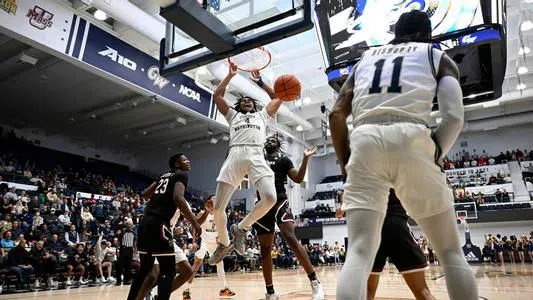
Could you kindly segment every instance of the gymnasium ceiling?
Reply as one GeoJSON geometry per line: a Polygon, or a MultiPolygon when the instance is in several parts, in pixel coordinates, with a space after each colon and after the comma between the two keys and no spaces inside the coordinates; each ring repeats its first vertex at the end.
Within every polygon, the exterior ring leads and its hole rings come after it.
{"type": "MultiPolygon", "coordinates": [[[[210,128],[207,123],[158,103],[153,103],[150,98],[141,96],[124,87],[81,69],[4,35],[0,35],[0,88],[15,101],[3,101],[3,111],[1,123],[7,123],[20,128],[39,128],[51,135],[64,135],[88,146],[106,147],[140,155],[156,149],[166,150],[188,145],[208,142],[208,130],[220,139],[224,133],[215,127],[210,128]],[[17,58],[22,49],[40,60],[35,66],[19,62],[17,58]],[[181,123],[175,120],[182,117],[181,123]]],[[[323,144],[320,129],[321,112],[319,107],[324,103],[330,108],[334,101],[334,93],[328,85],[316,32],[312,30],[299,35],[267,46],[274,58],[269,71],[275,76],[286,73],[294,73],[303,83],[302,102],[285,104],[294,113],[309,121],[314,127],[312,131],[297,132],[295,120],[279,117],[278,121],[289,128],[294,135],[313,144],[323,144]]],[[[519,29],[522,21],[533,20],[533,0],[508,0],[508,58],[503,101],[498,105],[486,108],[481,105],[468,109],[467,116],[469,123],[483,120],[492,124],[487,130],[504,126],[499,117],[507,114],[515,116],[533,111],[533,44],[533,30],[522,32],[523,45],[531,48],[531,52],[523,57],[518,55],[520,47],[519,29]],[[518,79],[517,67],[522,65],[528,67],[528,73],[520,75],[520,81],[528,86],[522,91],[517,90],[518,79]]],[[[114,31],[125,40],[154,56],[158,56],[159,46],[131,28],[111,18],[103,22],[92,18],[90,6],[83,6],[79,12],[96,23],[114,31]]],[[[262,9],[275,10],[282,0],[223,0],[226,4],[238,6],[254,4],[262,9]]],[[[129,0],[134,4],[157,18],[158,8],[154,1],[129,0]]],[[[237,10],[220,17],[237,21],[245,18],[254,21],[248,10],[237,10]]],[[[209,72],[197,72],[202,83],[212,87],[218,82],[209,72]]],[[[196,76],[197,70],[189,71],[188,76],[196,76]]],[[[69,4],[74,1],[66,0],[55,0],[69,4]]]]}

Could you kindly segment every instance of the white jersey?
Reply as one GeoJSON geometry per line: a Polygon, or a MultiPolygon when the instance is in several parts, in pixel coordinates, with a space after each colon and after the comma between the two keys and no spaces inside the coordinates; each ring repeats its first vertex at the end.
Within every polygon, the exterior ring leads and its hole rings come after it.
{"type": "Polygon", "coordinates": [[[389,115],[412,118],[422,121],[426,124],[430,124],[430,118],[437,87],[436,76],[443,52],[426,43],[403,43],[394,45],[387,45],[367,50],[362,57],[356,68],[354,76],[354,97],[352,103],[352,111],[354,128],[361,121],[366,118],[378,117],[382,115],[389,115]]]}
{"type": "Polygon", "coordinates": [[[202,243],[216,243],[216,240],[218,235],[215,224],[214,215],[209,213],[205,221],[201,226],[202,227],[202,231],[201,235],[202,243]]]}
{"type": "Polygon", "coordinates": [[[255,113],[248,113],[244,114],[236,111],[230,108],[226,116],[225,116],[230,128],[230,140],[229,142],[230,146],[263,146],[266,139],[266,133],[267,121],[271,118],[268,114],[265,109],[255,113]]]}

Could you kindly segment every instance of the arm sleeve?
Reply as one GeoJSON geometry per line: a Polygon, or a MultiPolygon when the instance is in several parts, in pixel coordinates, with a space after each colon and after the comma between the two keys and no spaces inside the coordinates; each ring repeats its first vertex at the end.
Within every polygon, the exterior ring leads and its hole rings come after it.
{"type": "Polygon", "coordinates": [[[226,114],[225,118],[229,125],[231,125],[231,122],[237,113],[238,112],[234,110],[234,109],[230,107],[227,114],[226,114]]]}
{"type": "Polygon", "coordinates": [[[434,133],[434,137],[441,151],[440,155],[437,159],[439,160],[447,154],[455,142],[463,127],[464,121],[464,117],[463,94],[458,80],[450,76],[446,76],[440,79],[437,92],[439,109],[442,116],[442,121],[438,126],[434,133]]]}
{"type": "Polygon", "coordinates": [[[269,115],[267,111],[266,110],[266,106],[259,112],[264,119],[265,121],[269,121],[269,120],[273,119],[273,117],[269,115]]]}

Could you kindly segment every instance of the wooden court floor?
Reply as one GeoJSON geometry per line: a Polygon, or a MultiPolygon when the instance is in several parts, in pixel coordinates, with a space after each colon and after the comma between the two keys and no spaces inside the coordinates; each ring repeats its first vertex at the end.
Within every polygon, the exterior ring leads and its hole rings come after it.
{"type": "MultiPolygon", "coordinates": [[[[480,299],[527,300],[533,299],[533,264],[520,265],[507,264],[503,266],[495,265],[473,266],[479,288],[480,299]]],[[[125,299],[128,291],[129,286],[120,286],[109,285],[104,286],[85,288],[72,288],[64,290],[37,292],[19,294],[1,295],[0,299],[31,299],[48,300],[85,299],[114,300],[125,299]]],[[[276,270],[274,274],[274,283],[277,292],[283,295],[280,299],[310,299],[311,292],[308,280],[301,268],[297,270],[276,270]]],[[[234,299],[258,300],[264,298],[264,284],[260,273],[232,273],[227,275],[227,279],[230,286],[237,294],[234,299]]],[[[379,300],[400,299],[415,299],[404,283],[402,278],[393,267],[388,267],[382,275],[377,295],[379,300]]],[[[216,277],[210,277],[196,278],[192,291],[193,299],[203,300],[218,299],[218,292],[220,286],[216,277]]],[[[431,290],[438,299],[449,299],[446,294],[445,282],[441,266],[432,266],[426,273],[426,277],[431,290]]],[[[335,299],[336,278],[339,272],[339,267],[322,267],[317,269],[317,273],[324,287],[327,299],[335,299]]],[[[181,299],[181,289],[173,294],[172,299],[181,299]]]]}

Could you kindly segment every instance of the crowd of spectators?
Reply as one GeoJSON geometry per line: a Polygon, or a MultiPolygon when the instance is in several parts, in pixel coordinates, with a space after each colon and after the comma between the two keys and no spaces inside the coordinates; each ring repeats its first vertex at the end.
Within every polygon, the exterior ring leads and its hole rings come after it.
{"type": "Polygon", "coordinates": [[[482,153],[477,153],[475,149],[470,153],[464,149],[461,153],[456,153],[454,158],[445,157],[443,166],[445,170],[491,165],[506,163],[509,161],[529,161],[533,160],[533,151],[524,150],[524,151],[519,149],[503,152],[496,156],[488,155],[485,150],[482,150],[482,153]]]}

